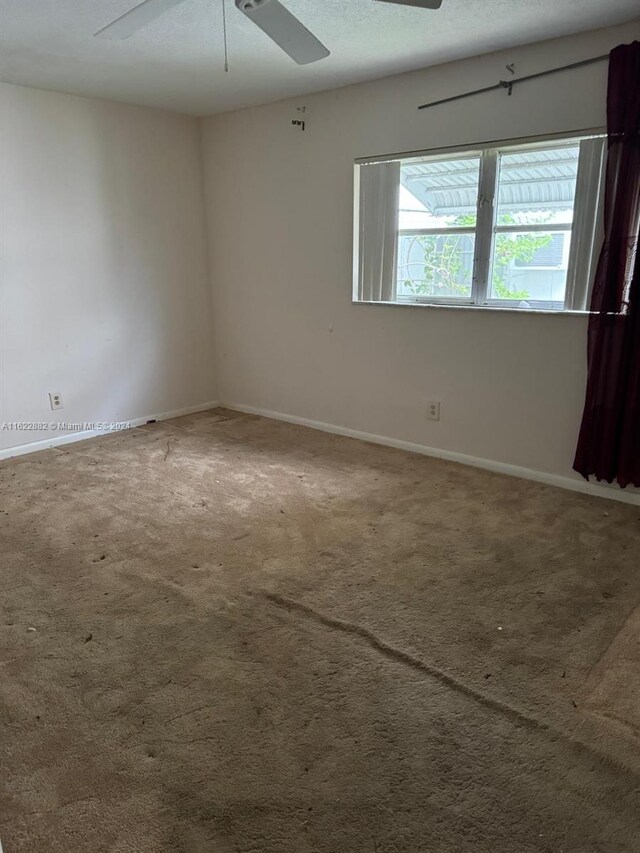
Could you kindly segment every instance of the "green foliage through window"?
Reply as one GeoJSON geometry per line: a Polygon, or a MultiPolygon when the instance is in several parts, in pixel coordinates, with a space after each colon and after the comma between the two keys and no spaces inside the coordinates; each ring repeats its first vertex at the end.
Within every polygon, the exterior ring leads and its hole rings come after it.
{"type": "MultiPolygon", "coordinates": [[[[412,240],[412,245],[405,248],[404,256],[410,258],[415,245],[420,246],[422,257],[418,274],[402,278],[404,292],[417,296],[466,297],[471,296],[474,244],[474,235],[467,233],[459,234],[445,233],[441,234],[403,235],[402,240],[412,240]]],[[[492,286],[491,294],[495,298],[521,301],[530,298],[527,290],[510,290],[506,280],[507,272],[515,262],[528,263],[535,257],[536,253],[552,240],[552,235],[543,233],[497,233],[494,244],[492,286]]],[[[466,227],[475,225],[475,215],[466,214],[457,217],[453,226],[466,227]]],[[[501,224],[516,224],[509,215],[501,217],[501,224]]]]}

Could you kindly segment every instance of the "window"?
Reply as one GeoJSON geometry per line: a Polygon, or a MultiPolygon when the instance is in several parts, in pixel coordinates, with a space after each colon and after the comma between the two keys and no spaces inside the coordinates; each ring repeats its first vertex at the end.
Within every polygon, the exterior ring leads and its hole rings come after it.
{"type": "Polygon", "coordinates": [[[438,304],[549,310],[585,310],[602,238],[602,206],[605,139],[601,134],[514,145],[494,146],[472,151],[383,159],[356,163],[356,241],[354,298],[359,301],[438,304]]]}

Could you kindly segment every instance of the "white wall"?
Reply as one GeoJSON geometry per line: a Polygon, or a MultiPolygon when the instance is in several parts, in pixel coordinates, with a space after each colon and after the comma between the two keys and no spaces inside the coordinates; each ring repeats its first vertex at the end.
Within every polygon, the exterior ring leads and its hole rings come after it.
{"type": "MultiPolygon", "coordinates": [[[[154,110],[0,84],[0,421],[123,421],[194,406],[216,398],[211,307],[204,230],[200,130],[197,120],[154,110]],[[48,391],[61,393],[65,409],[54,414],[49,409],[48,391]]],[[[0,451],[54,436],[48,431],[0,431],[0,451]]]]}
{"type": "Polygon", "coordinates": [[[586,319],[574,316],[551,316],[435,308],[352,305],[352,194],[354,157],[589,128],[605,124],[606,62],[520,85],[511,95],[498,91],[418,113],[417,105],[495,82],[510,75],[504,65],[513,62],[520,76],[607,52],[616,44],[640,37],[640,23],[524,47],[307,97],[215,117],[205,122],[208,228],[216,330],[216,357],[220,399],[228,403],[259,408],[575,479],[571,467],[585,388],[586,319]],[[441,422],[426,420],[426,400],[442,400],[441,422]],[[307,130],[301,133],[290,121],[305,117],[307,130]],[[304,117],[295,110],[307,106],[304,117]]]}

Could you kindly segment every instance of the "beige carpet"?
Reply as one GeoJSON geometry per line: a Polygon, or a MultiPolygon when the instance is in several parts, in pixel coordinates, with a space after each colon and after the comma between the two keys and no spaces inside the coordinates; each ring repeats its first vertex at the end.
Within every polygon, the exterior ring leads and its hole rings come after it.
{"type": "Polygon", "coordinates": [[[2,616],[0,620],[0,833],[5,853],[200,853],[619,853],[637,853],[640,836],[640,750],[637,709],[640,578],[640,509],[253,417],[217,410],[0,464],[0,508],[2,616]]]}

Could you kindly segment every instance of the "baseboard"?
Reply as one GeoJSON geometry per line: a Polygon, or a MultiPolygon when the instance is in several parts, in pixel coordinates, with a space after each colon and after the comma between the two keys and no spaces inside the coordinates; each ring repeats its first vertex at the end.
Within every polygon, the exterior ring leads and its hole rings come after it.
{"type": "MultiPolygon", "coordinates": [[[[89,430],[71,433],[8,448],[0,449],[0,460],[24,455],[39,451],[77,442],[122,431],[113,429],[109,430],[89,430]]],[[[134,428],[146,424],[150,421],[162,421],[215,408],[220,405],[216,400],[205,403],[161,413],[151,414],[146,416],[128,420],[129,428],[134,428]]]]}
{"type": "MultiPolygon", "coordinates": [[[[160,421],[200,412],[221,406],[228,409],[312,428],[317,430],[412,452],[537,482],[597,497],[640,506],[640,491],[629,491],[515,465],[375,434],[297,416],[233,402],[210,401],[193,406],[145,416],[127,421],[132,429],[153,420],[160,421]]],[[[110,434],[116,430],[89,430],[59,436],[26,444],[0,449],[0,460],[11,458],[110,434]]]]}
{"type": "Polygon", "coordinates": [[[581,479],[568,477],[510,464],[419,444],[330,424],[305,418],[233,402],[223,402],[218,405],[228,409],[304,426],[314,429],[412,452],[537,482],[593,496],[640,506],[640,491],[629,491],[610,486],[598,485],[581,479]]]}

